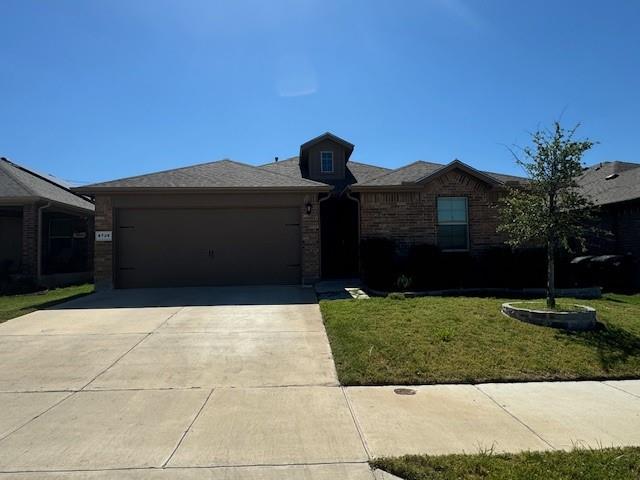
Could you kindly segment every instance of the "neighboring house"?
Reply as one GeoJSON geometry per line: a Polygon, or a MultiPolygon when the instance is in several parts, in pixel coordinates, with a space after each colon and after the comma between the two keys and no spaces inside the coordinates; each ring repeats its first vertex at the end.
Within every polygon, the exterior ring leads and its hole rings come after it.
{"type": "Polygon", "coordinates": [[[383,237],[394,239],[401,255],[413,244],[432,243],[445,250],[476,252],[503,243],[503,237],[496,233],[497,213],[493,205],[507,184],[518,184],[523,178],[479,171],[457,160],[445,165],[417,162],[395,170],[349,161],[354,145],[328,132],[303,144],[297,157],[256,167],[228,160],[219,161],[80,187],[75,192],[94,196],[96,206],[95,278],[98,288],[116,288],[206,285],[312,283],[320,279],[358,274],[360,239],[383,237]]]}
{"type": "Polygon", "coordinates": [[[93,239],[93,224],[94,204],[86,198],[73,192],[69,188],[53,178],[33,172],[4,158],[0,158],[0,284],[12,279],[21,279],[48,286],[91,280],[93,239]]]}
{"type": "Polygon", "coordinates": [[[635,269],[633,273],[636,286],[640,285],[640,267],[637,262],[640,257],[640,164],[614,161],[600,163],[585,169],[578,182],[584,194],[590,198],[599,208],[599,214],[602,226],[610,235],[601,235],[597,238],[591,239],[589,253],[603,255],[607,254],[624,255],[630,255],[635,262],[635,269]]]}

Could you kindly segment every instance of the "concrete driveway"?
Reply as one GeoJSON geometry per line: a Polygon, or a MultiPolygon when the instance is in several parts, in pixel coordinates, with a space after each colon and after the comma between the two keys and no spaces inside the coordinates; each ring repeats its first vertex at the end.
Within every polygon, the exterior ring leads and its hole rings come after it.
{"type": "Polygon", "coordinates": [[[313,290],[293,287],[251,287],[130,290],[96,294],[44,311],[36,312],[0,325],[0,466],[1,478],[173,478],[242,479],[318,478],[371,479],[366,453],[343,392],[338,384],[329,345],[313,290]]]}
{"type": "Polygon", "coordinates": [[[108,479],[311,480],[370,480],[374,477],[366,462],[370,457],[425,453],[474,453],[483,448],[504,451],[564,449],[580,446],[640,445],[640,381],[415,386],[407,396],[395,387],[340,387],[315,296],[311,289],[276,287],[136,290],[117,291],[85,297],[50,310],[35,312],[0,325],[0,479],[108,479]]]}

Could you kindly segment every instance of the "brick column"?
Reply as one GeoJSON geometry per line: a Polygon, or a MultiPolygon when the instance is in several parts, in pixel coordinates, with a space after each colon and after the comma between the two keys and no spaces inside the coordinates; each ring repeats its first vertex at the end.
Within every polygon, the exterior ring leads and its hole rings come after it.
{"type": "Polygon", "coordinates": [[[23,206],[22,227],[22,243],[21,274],[35,279],[37,275],[37,265],[38,257],[37,252],[38,244],[37,240],[38,230],[38,208],[36,204],[32,204],[23,206]]]}
{"type": "MultiPolygon", "coordinates": [[[[95,233],[92,238],[95,243],[94,248],[94,279],[96,290],[113,289],[113,242],[95,242],[95,233]]],[[[113,231],[113,214],[111,197],[107,196],[96,196],[95,201],[95,231],[113,231]]]]}
{"type": "Polygon", "coordinates": [[[302,282],[305,284],[312,284],[318,281],[321,275],[320,256],[320,206],[318,200],[318,194],[305,195],[303,204],[301,208],[302,220],[301,224],[302,246],[302,282]],[[311,204],[311,213],[307,214],[306,207],[307,203],[311,204]]]}

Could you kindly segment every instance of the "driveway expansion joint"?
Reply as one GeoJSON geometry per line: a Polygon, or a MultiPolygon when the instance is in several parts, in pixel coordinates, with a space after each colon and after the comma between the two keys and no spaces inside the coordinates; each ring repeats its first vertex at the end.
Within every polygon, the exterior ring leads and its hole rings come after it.
{"type": "Polygon", "coordinates": [[[553,451],[558,449],[552,444],[544,438],[532,428],[511,412],[497,401],[490,395],[482,389],[476,384],[471,385],[489,399],[502,410],[515,420],[522,425],[544,443],[549,446],[553,451]]]}
{"type": "Polygon", "coordinates": [[[340,461],[336,462],[319,462],[297,463],[271,463],[253,464],[221,465],[215,464],[203,466],[198,465],[190,466],[167,466],[157,467],[153,466],[145,467],[122,467],[87,469],[54,469],[4,470],[0,470],[0,475],[11,474],[43,473],[47,474],[64,473],[94,473],[107,472],[130,471],[160,471],[183,470],[207,470],[230,469],[263,468],[294,467],[303,467],[307,466],[312,467],[342,465],[349,466],[368,465],[368,461],[340,461]]]}
{"type": "Polygon", "coordinates": [[[319,462],[295,462],[273,463],[230,464],[214,464],[208,465],[186,466],[180,465],[161,467],[166,470],[191,469],[229,469],[236,468],[240,469],[245,468],[262,467],[266,468],[273,467],[296,467],[313,466],[336,465],[368,465],[368,461],[363,461],[351,460],[353,461],[319,462]]]}
{"type": "Polygon", "coordinates": [[[145,340],[151,336],[152,332],[146,334],[137,342],[108,366],[97,374],[91,380],[77,391],[82,391],[92,383],[99,377],[105,373],[135,348],[139,345],[145,340]]]}
{"type": "Polygon", "coordinates": [[[175,447],[169,456],[162,465],[162,468],[165,468],[176,452],[182,444],[183,441],[199,417],[205,407],[209,401],[215,389],[212,388],[197,412],[193,419],[183,433],[175,447]]]}
{"type": "Polygon", "coordinates": [[[627,394],[639,399],[640,399],[640,395],[638,395],[634,393],[611,384],[606,381],[602,381],[604,382],[599,382],[601,383],[616,390],[620,391],[627,394]]]}
{"type": "Polygon", "coordinates": [[[166,319],[150,332],[149,331],[150,334],[155,333],[159,329],[165,325],[169,320],[182,311],[187,307],[183,306],[177,310],[169,315],[166,319]]]}
{"type": "MultiPolygon", "coordinates": [[[[78,391],[73,391],[44,410],[38,414],[32,417],[14,429],[8,432],[0,437],[0,443],[12,435],[28,425],[32,422],[45,414],[61,404],[68,399],[75,395],[78,391]]],[[[42,393],[44,392],[28,392],[31,393],[42,393]]],[[[52,392],[55,393],[63,393],[61,392],[52,392]]],[[[22,392],[16,392],[19,393],[24,393],[22,392]]],[[[0,393],[5,393],[4,391],[0,393]]],[[[45,392],[46,393],[50,392],[45,392]]]]}
{"type": "Polygon", "coordinates": [[[366,454],[369,460],[373,458],[369,447],[367,442],[363,431],[353,407],[351,404],[344,386],[340,386],[341,390],[355,427],[359,436],[366,454]]]}

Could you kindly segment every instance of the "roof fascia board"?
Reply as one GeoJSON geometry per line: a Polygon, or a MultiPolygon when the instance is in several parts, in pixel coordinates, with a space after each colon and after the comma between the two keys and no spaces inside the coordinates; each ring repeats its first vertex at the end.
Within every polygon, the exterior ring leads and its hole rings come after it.
{"type": "Polygon", "coordinates": [[[32,204],[38,202],[40,199],[40,197],[30,196],[28,197],[24,196],[19,197],[0,197],[0,205],[7,206],[20,206],[28,204],[32,204]]]}
{"type": "Polygon", "coordinates": [[[424,185],[414,184],[388,185],[359,185],[355,184],[350,186],[351,190],[355,192],[373,192],[378,191],[382,192],[387,191],[422,191],[424,185]]]}
{"type": "Polygon", "coordinates": [[[52,208],[63,211],[66,213],[72,212],[71,213],[88,215],[93,216],[96,212],[92,209],[84,209],[86,208],[71,205],[55,201],[51,201],[43,198],[43,201],[50,202],[52,208]]]}
{"type": "Polygon", "coordinates": [[[323,192],[332,190],[334,188],[329,185],[308,185],[310,186],[288,187],[94,187],[76,187],[74,190],[79,193],[92,195],[99,194],[140,193],[191,193],[195,194],[238,193],[268,192],[272,193],[283,192],[287,193],[296,192],[323,192]]]}
{"type": "Polygon", "coordinates": [[[329,139],[341,144],[346,147],[352,149],[356,147],[349,142],[335,135],[330,132],[326,132],[322,134],[309,140],[301,145],[300,150],[305,149],[318,143],[326,139],[329,139]]]}
{"type": "MultiPolygon", "coordinates": [[[[18,207],[26,205],[30,205],[40,203],[48,203],[57,208],[65,210],[71,210],[75,212],[80,212],[94,214],[94,210],[92,209],[72,205],[56,201],[43,197],[2,197],[0,200],[0,206],[16,206],[18,207]]],[[[88,200],[85,200],[89,203],[93,203],[88,200]]]]}

